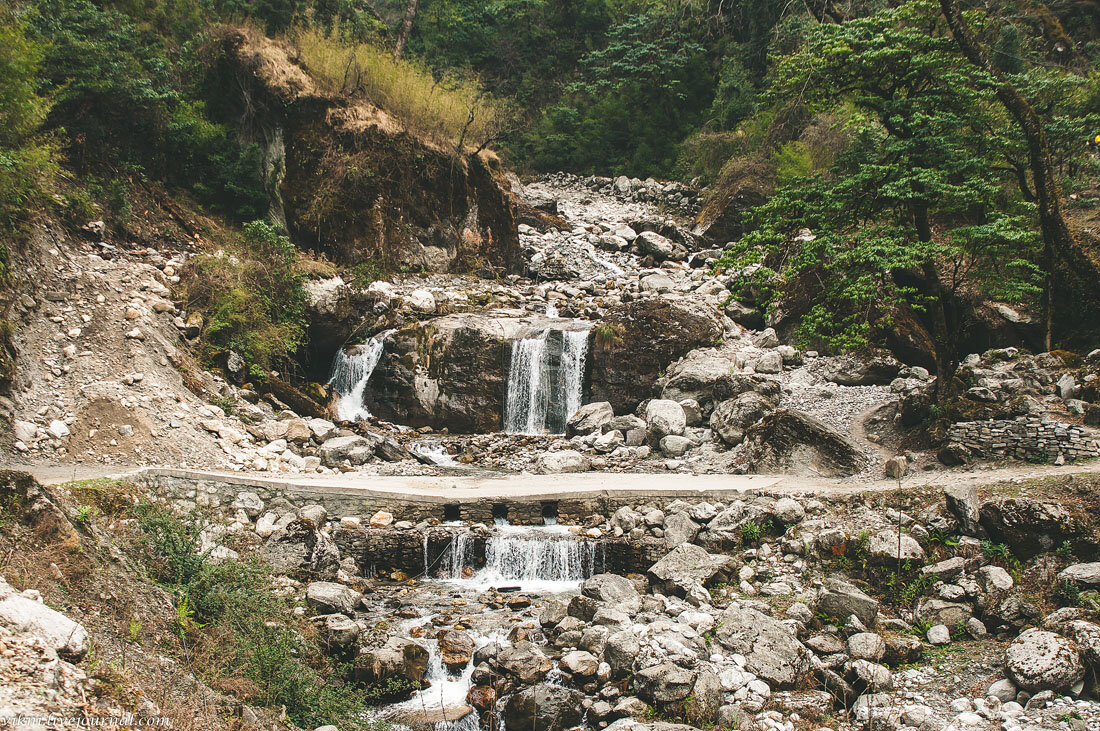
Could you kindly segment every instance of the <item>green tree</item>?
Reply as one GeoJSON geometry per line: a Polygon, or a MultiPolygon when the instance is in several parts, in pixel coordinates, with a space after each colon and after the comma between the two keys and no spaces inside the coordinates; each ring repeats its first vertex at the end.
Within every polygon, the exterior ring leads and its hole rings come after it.
{"type": "Polygon", "coordinates": [[[843,350],[861,346],[891,327],[898,306],[919,311],[932,332],[940,398],[946,396],[965,325],[961,300],[974,295],[1015,300],[1035,294],[1035,236],[1033,231],[1034,207],[1022,201],[1004,202],[999,180],[991,174],[1000,147],[988,137],[991,93],[987,76],[964,61],[937,23],[936,7],[928,0],[913,0],[865,18],[818,26],[798,51],[778,60],[771,97],[778,100],[801,99],[818,109],[833,109],[842,101],[854,110],[846,117],[851,143],[827,174],[790,180],[751,215],[757,228],[726,254],[722,265],[738,270],[759,264],[739,287],[766,285],[765,302],[792,291],[806,302],[800,333],[804,340],[843,350]]]}

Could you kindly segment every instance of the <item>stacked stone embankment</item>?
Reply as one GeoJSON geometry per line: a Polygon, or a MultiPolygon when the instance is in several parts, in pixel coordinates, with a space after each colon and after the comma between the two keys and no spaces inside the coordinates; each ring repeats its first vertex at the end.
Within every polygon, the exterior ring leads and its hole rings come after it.
{"type": "Polygon", "coordinates": [[[1039,417],[1020,417],[1012,420],[989,420],[957,423],[950,428],[948,434],[948,444],[962,446],[974,456],[989,457],[1009,457],[1035,462],[1075,461],[1100,458],[1100,443],[1095,432],[1082,427],[1039,417]]]}

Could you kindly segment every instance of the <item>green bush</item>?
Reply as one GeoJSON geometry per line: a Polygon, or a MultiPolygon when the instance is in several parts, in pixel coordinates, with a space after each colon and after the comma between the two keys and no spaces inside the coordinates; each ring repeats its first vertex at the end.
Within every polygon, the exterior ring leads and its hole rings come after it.
{"type": "MultiPolygon", "coordinates": [[[[40,128],[49,110],[49,102],[37,93],[38,76],[43,58],[43,45],[27,39],[22,22],[0,8],[0,237],[15,232],[26,217],[29,210],[44,201],[55,171],[54,157],[55,151],[51,141],[40,136],[40,128]]],[[[7,249],[0,241],[0,282],[7,275],[7,249]]]]}
{"type": "Polygon", "coordinates": [[[235,350],[252,366],[266,370],[292,367],[291,358],[305,344],[305,310],[307,301],[302,278],[296,269],[297,252],[290,240],[266,222],[257,220],[245,225],[243,233],[233,251],[195,257],[182,271],[180,285],[189,310],[202,312],[206,323],[201,334],[204,358],[210,363],[235,350]]]}
{"type": "Polygon", "coordinates": [[[177,634],[193,648],[192,653],[213,657],[207,673],[214,678],[243,678],[255,684],[258,694],[250,701],[274,709],[285,708],[286,715],[301,728],[312,728],[330,723],[351,731],[373,728],[373,723],[364,718],[368,692],[344,682],[344,669],[331,665],[306,629],[300,626],[286,600],[275,593],[270,583],[268,566],[258,561],[228,560],[212,564],[199,539],[204,521],[195,513],[183,515],[146,503],[136,507],[145,564],[157,581],[175,596],[177,616],[173,619],[177,634]]]}

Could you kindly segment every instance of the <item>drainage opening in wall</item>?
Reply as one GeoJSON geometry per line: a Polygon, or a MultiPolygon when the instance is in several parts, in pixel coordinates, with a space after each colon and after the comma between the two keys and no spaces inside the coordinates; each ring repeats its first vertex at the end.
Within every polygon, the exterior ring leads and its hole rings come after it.
{"type": "Polygon", "coordinates": [[[499,503],[493,505],[492,513],[494,521],[499,522],[506,522],[508,519],[508,504],[499,503]]]}
{"type": "Polygon", "coordinates": [[[447,522],[460,521],[460,504],[444,504],[444,521],[447,522]]]}
{"type": "Polygon", "coordinates": [[[558,518],[558,501],[544,501],[542,504],[542,521],[544,525],[552,525],[557,524],[558,518]]]}

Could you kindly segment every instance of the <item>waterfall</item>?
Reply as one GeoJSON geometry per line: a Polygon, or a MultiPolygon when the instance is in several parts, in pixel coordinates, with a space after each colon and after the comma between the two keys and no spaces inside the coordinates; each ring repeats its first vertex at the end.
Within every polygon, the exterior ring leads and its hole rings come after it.
{"type": "Polygon", "coordinates": [[[507,433],[535,434],[545,432],[548,385],[545,381],[548,374],[545,365],[546,357],[547,331],[535,337],[521,339],[512,342],[510,367],[507,381],[504,418],[504,428],[507,433]]]}
{"type": "Polygon", "coordinates": [[[536,335],[511,341],[510,357],[506,387],[504,413],[504,429],[506,433],[529,434],[564,433],[566,420],[582,406],[585,362],[588,348],[588,330],[544,330],[536,335]]]}
{"type": "Polygon", "coordinates": [[[364,405],[363,398],[368,382],[383,353],[384,346],[381,337],[376,337],[364,344],[346,350],[341,349],[337,352],[328,384],[339,395],[335,405],[336,415],[339,421],[356,421],[367,418],[371,415],[364,405]]]}
{"type": "Polygon", "coordinates": [[[568,331],[563,334],[562,362],[559,371],[564,404],[563,418],[560,432],[565,433],[565,423],[582,405],[585,362],[588,346],[588,330],[568,331]]]}

